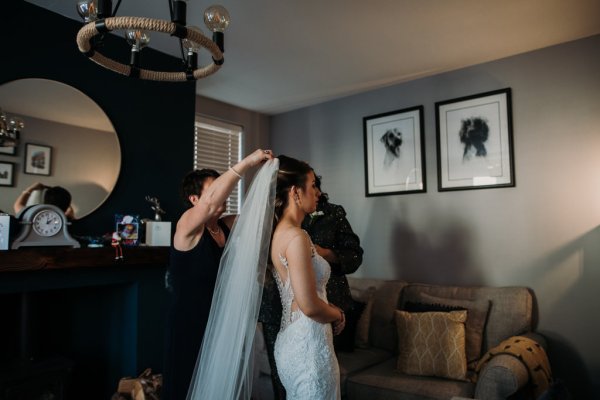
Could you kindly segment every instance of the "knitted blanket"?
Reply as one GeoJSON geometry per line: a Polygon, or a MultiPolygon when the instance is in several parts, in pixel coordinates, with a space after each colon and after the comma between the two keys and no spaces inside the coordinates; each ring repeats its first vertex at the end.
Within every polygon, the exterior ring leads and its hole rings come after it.
{"type": "Polygon", "coordinates": [[[477,374],[495,355],[505,354],[513,356],[519,359],[526,366],[529,376],[529,380],[533,394],[533,398],[537,398],[548,389],[552,381],[552,375],[548,359],[545,350],[535,341],[529,338],[521,336],[513,336],[487,352],[479,361],[475,370],[477,374]]]}

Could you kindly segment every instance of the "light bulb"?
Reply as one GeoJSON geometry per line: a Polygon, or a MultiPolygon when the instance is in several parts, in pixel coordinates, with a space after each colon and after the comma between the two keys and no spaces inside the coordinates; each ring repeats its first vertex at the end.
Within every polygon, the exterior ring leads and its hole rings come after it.
{"type": "Polygon", "coordinates": [[[78,1],[76,5],[77,11],[81,18],[83,18],[86,23],[93,21],[97,19],[97,11],[96,6],[93,0],[85,0],[81,1],[78,1]]]}
{"type": "Polygon", "coordinates": [[[213,32],[223,32],[228,26],[230,22],[230,17],[229,13],[223,6],[217,5],[212,5],[205,10],[204,17],[204,21],[207,27],[213,32]]]}
{"type": "MultiPolygon", "coordinates": [[[[201,46],[200,44],[188,39],[182,39],[182,45],[185,50],[189,53],[190,52],[194,52],[196,53],[200,51],[201,46]]],[[[187,28],[188,30],[192,30],[201,34],[202,34],[202,32],[200,28],[195,26],[188,26],[187,28]]]]}
{"type": "Polygon", "coordinates": [[[19,131],[23,129],[24,127],[24,123],[22,119],[17,117],[11,117],[8,124],[10,129],[13,131],[19,131]]]}
{"type": "Polygon", "coordinates": [[[138,51],[147,46],[150,40],[150,35],[146,31],[142,30],[126,30],[125,35],[125,39],[126,37],[128,43],[132,46],[132,50],[137,50],[138,51]]]}

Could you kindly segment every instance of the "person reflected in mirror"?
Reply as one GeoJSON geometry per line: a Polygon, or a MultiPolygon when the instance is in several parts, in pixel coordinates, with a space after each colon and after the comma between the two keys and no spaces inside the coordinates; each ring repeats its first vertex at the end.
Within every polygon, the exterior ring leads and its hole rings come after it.
{"type": "Polygon", "coordinates": [[[223,216],[226,201],[241,177],[247,170],[273,158],[272,151],[259,149],[222,174],[212,169],[193,170],[184,177],[181,187],[183,198],[188,207],[178,220],[171,248],[168,268],[169,302],[165,336],[165,362],[163,370],[164,383],[161,400],[180,400],[186,398],[208,321],[220,260],[231,228],[237,215],[223,216]]]}
{"type": "Polygon", "coordinates": [[[74,211],[71,204],[72,196],[68,190],[60,186],[47,186],[39,182],[36,182],[23,191],[17,198],[13,206],[15,214],[17,214],[28,205],[30,197],[34,191],[42,191],[43,193],[42,204],[48,204],[56,206],[64,212],[66,217],[70,220],[75,220],[74,211]]]}
{"type": "MultiPolygon", "coordinates": [[[[319,192],[319,198],[316,210],[306,215],[303,220],[301,226],[309,235],[314,244],[317,253],[327,260],[331,267],[331,275],[327,284],[327,297],[329,302],[341,308],[346,316],[346,329],[339,335],[334,336],[334,347],[336,351],[352,351],[354,346],[354,336],[356,324],[364,306],[354,301],[351,296],[346,274],[354,273],[362,264],[363,250],[360,245],[360,239],[353,231],[346,217],[346,213],[343,207],[329,202],[329,195],[321,191],[321,177],[315,174],[315,184],[319,192]]],[[[282,311],[280,299],[276,284],[270,274],[266,274],[262,300],[259,317],[262,327],[269,364],[271,368],[271,378],[276,400],[282,400],[286,398],[286,392],[280,380],[274,356],[274,345],[280,328],[282,311]]]]}

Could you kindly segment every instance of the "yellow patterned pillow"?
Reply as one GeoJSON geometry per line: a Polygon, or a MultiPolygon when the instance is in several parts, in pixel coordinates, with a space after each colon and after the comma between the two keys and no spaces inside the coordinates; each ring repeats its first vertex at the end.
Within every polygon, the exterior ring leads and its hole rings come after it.
{"type": "Polygon", "coordinates": [[[397,310],[395,314],[399,343],[399,354],[397,362],[397,368],[400,372],[412,375],[445,377],[451,379],[466,380],[467,367],[465,349],[465,324],[467,317],[467,311],[409,313],[405,311],[397,310]]]}

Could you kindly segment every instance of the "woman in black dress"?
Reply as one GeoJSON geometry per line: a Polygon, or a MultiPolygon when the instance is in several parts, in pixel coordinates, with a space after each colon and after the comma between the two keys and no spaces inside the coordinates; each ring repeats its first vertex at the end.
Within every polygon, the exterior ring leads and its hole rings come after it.
{"type": "Polygon", "coordinates": [[[273,157],[270,150],[257,150],[220,176],[215,170],[206,169],[193,171],[187,174],[183,181],[182,190],[184,198],[190,207],[182,215],[177,224],[170,255],[169,282],[172,289],[166,331],[166,349],[163,375],[164,381],[161,399],[166,400],[182,400],[186,398],[206,327],[210,311],[212,298],[220,261],[225,243],[236,216],[231,215],[220,218],[225,210],[225,201],[243,174],[249,169],[273,157]]]}

